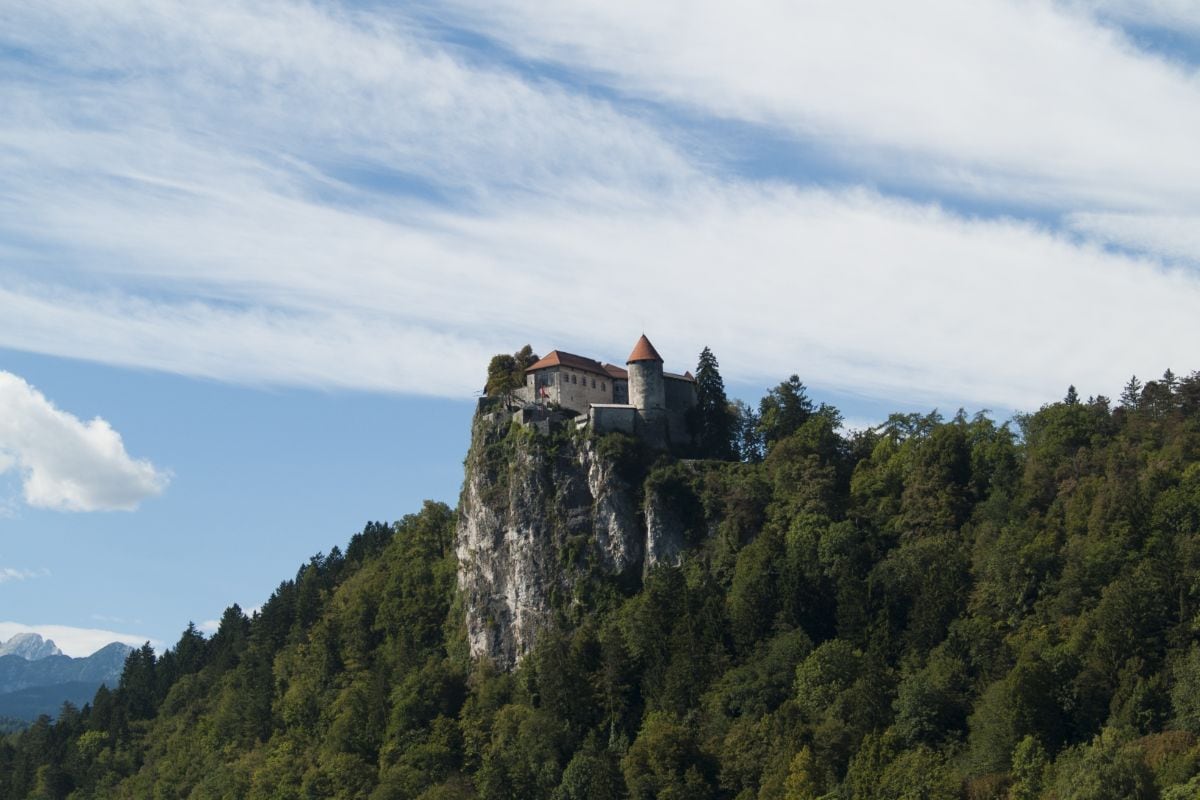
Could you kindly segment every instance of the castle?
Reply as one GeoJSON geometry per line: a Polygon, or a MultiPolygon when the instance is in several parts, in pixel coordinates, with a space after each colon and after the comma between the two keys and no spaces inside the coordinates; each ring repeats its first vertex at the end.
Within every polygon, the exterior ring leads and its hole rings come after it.
{"type": "Polygon", "coordinates": [[[638,436],[655,446],[686,445],[691,439],[686,415],[697,403],[695,378],[688,372],[677,374],[664,372],[662,358],[644,333],[634,346],[624,368],[566,352],[555,350],[525,369],[525,385],[513,393],[536,417],[538,408],[557,407],[574,415],[580,427],[589,426],[596,434],[617,431],[638,436]]]}

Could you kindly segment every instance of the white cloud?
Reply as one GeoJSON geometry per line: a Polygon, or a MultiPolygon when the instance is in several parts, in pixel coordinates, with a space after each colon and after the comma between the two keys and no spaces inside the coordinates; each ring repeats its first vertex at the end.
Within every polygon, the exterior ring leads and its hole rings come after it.
{"type": "Polygon", "coordinates": [[[809,383],[893,400],[1030,407],[1077,383],[1082,393],[1113,393],[1129,374],[1190,369],[1200,289],[1194,276],[1159,263],[1195,247],[1179,234],[1200,209],[1200,82],[1189,68],[1148,55],[1074,5],[1026,2],[733,4],[458,4],[468,22],[525,54],[555,60],[617,90],[611,95],[517,74],[434,38],[412,21],[301,2],[180,4],[109,0],[83,5],[51,0],[11,9],[0,43],[40,55],[0,75],[0,308],[0,346],[248,383],[306,385],[465,396],[478,390],[488,355],[529,342],[620,360],[643,327],[680,370],[710,343],[729,377],[772,384],[795,370],[809,383]],[[1037,223],[967,215],[862,189],[820,190],[735,179],[713,165],[720,146],[625,101],[629,96],[688,106],[708,119],[732,118],[758,124],[878,175],[1003,200],[1032,200],[1068,214],[1069,236],[1037,223]],[[1146,258],[1104,251],[1103,243],[1134,240],[1146,258]],[[1133,222],[1153,219],[1161,227],[1137,235],[1133,222]]]}
{"type": "Polygon", "coordinates": [[[22,581],[35,578],[49,576],[49,571],[43,568],[39,570],[20,569],[11,567],[0,567],[0,584],[12,581],[22,581]]]}
{"type": "MultiPolygon", "coordinates": [[[[349,263],[341,274],[344,290],[330,284],[323,298],[300,296],[293,271],[266,263],[247,268],[262,289],[240,295],[249,306],[238,309],[194,302],[176,306],[132,297],[22,291],[0,294],[11,323],[0,322],[0,337],[21,347],[238,380],[375,388],[462,396],[476,389],[487,354],[531,340],[539,350],[557,346],[619,360],[643,325],[676,368],[688,367],[702,343],[714,346],[728,378],[773,383],[796,370],[811,384],[897,399],[1029,407],[1058,396],[1069,381],[1085,392],[1113,393],[1131,373],[1148,374],[1195,367],[1189,343],[1200,338],[1200,281],[1190,273],[1090,246],[1022,221],[965,218],[936,207],[897,201],[869,192],[802,191],[781,187],[696,186],[691,194],[658,203],[572,210],[548,204],[512,206],[485,216],[446,217],[442,232],[422,236],[425,274],[453,274],[446,291],[418,295],[424,302],[390,312],[374,299],[395,296],[396,275],[349,263]],[[273,308],[265,305],[291,289],[291,304],[273,308]],[[437,318],[456,333],[438,333],[437,318]]],[[[375,258],[402,264],[413,259],[408,228],[379,224],[375,258]]],[[[318,264],[341,240],[305,239],[305,257],[318,264]]],[[[181,254],[214,233],[200,215],[194,240],[180,240],[181,254]]]]}
{"type": "Polygon", "coordinates": [[[1079,212],[1068,216],[1067,221],[1072,228],[1098,241],[1114,244],[1140,251],[1159,254],[1169,258],[1187,261],[1200,265],[1200,214],[1184,215],[1079,212]]]}
{"type": "Polygon", "coordinates": [[[1178,371],[1195,366],[1191,343],[1200,337],[1200,279],[1192,272],[1165,269],[1153,260],[1124,257],[1020,221],[964,218],[939,208],[895,201],[870,193],[747,189],[741,192],[696,193],[654,213],[561,214],[544,226],[537,212],[496,222],[494,251],[517,265],[537,254],[550,263],[572,263],[569,288],[558,297],[568,321],[622,356],[640,317],[667,358],[689,358],[702,342],[713,345],[729,380],[774,382],[795,370],[809,383],[877,396],[1027,408],[1059,396],[1069,381],[1089,392],[1113,393],[1132,372],[1154,375],[1173,364],[1178,371]],[[570,292],[595,302],[571,304],[570,292]]]}
{"type": "Polygon", "coordinates": [[[24,499],[31,506],[72,511],[131,510],[142,500],[161,493],[168,477],[147,461],[132,459],[126,452],[120,435],[104,420],[98,417],[86,422],[58,409],[33,387],[12,373],[0,371],[0,452],[6,454],[8,467],[20,470],[24,499]]]}
{"type": "MultiPolygon", "coordinates": [[[[429,394],[467,396],[478,389],[478,374],[445,369],[447,364],[484,364],[490,351],[476,341],[406,321],[403,313],[383,314],[365,307],[332,313],[312,305],[277,308],[265,306],[268,296],[251,298],[258,302],[242,309],[195,301],[169,303],[125,295],[92,296],[83,292],[41,288],[16,292],[0,289],[0,301],[10,313],[0,324],[0,340],[15,348],[246,383],[347,387],[429,394]]],[[[268,294],[271,281],[287,279],[287,273],[263,274],[268,294]]],[[[327,298],[332,306],[340,301],[336,293],[327,298]]],[[[430,304],[429,310],[447,307],[430,304]]],[[[342,277],[353,280],[350,270],[342,277]]]]}
{"type": "MultiPolygon", "coordinates": [[[[1123,34],[1068,4],[1022,0],[918,0],[902,3],[873,0],[809,3],[670,0],[649,5],[590,0],[549,4],[520,0],[456,0],[459,21],[527,55],[583,70],[630,93],[694,108],[710,115],[769,125],[819,145],[829,156],[865,166],[872,174],[981,196],[1048,204],[1056,208],[1080,202],[1141,207],[1198,206],[1200,170],[1193,143],[1200,139],[1200,83],[1194,69],[1137,49],[1123,34]]],[[[1178,3],[1147,3],[1166,10],[1178,3]]]]}
{"type": "Polygon", "coordinates": [[[86,166],[122,179],[157,182],[162,192],[201,190],[234,199],[243,180],[267,179],[289,188],[299,173],[324,184],[327,192],[346,188],[321,171],[390,170],[393,178],[426,180],[462,192],[502,186],[521,189],[572,176],[612,184],[644,184],[689,171],[684,160],[650,128],[598,101],[466,62],[405,21],[341,10],[336,5],[284,0],[213,0],[204,4],[102,0],[82,4],[68,0],[48,0],[11,9],[1,41],[39,53],[49,71],[67,80],[38,82],[39,75],[16,69],[4,85],[6,120],[2,142],[12,149],[8,158],[70,169],[86,166]],[[205,177],[232,168],[238,173],[210,183],[205,177]]]}
{"type": "Polygon", "coordinates": [[[1193,0],[1079,0],[1077,5],[1084,10],[1112,18],[1122,23],[1143,27],[1156,27],[1176,31],[1186,31],[1193,35],[1200,34],[1200,6],[1193,0]]]}
{"type": "Polygon", "coordinates": [[[67,655],[75,658],[88,656],[110,643],[119,642],[134,647],[139,647],[148,641],[161,653],[163,644],[149,637],[106,630],[51,624],[30,625],[9,621],[0,621],[0,640],[6,640],[19,633],[38,633],[45,639],[51,639],[67,655]]]}

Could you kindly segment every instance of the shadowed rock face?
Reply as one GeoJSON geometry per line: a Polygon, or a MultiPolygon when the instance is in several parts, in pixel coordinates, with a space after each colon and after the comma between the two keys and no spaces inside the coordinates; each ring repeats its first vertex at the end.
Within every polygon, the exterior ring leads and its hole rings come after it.
{"type": "Polygon", "coordinates": [[[457,535],[458,579],[464,602],[467,632],[472,655],[490,657],[500,668],[510,669],[533,647],[539,631],[552,621],[556,609],[568,608],[582,580],[598,576],[637,581],[648,566],[647,553],[652,553],[654,562],[678,563],[683,537],[660,508],[649,521],[638,490],[618,474],[616,463],[600,454],[594,441],[566,436],[543,438],[526,429],[510,428],[507,415],[476,415],[460,505],[457,535]]]}

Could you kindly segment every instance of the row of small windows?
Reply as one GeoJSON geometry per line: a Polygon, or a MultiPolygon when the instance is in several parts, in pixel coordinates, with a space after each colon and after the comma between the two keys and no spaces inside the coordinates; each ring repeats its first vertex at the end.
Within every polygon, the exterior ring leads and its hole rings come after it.
{"type": "MultiPolygon", "coordinates": [[[[575,384],[579,383],[579,376],[575,374],[564,376],[564,383],[567,381],[567,376],[569,378],[570,383],[575,384]]],[[[597,382],[594,377],[590,379],[591,388],[597,388],[597,382]]],[[[605,382],[601,381],[599,385],[599,389],[606,391],[607,387],[605,382]]],[[[589,380],[585,375],[582,380],[582,383],[586,386],[589,380]]],[[[553,379],[551,375],[551,383],[553,379]]]]}
{"type": "MultiPolygon", "coordinates": [[[[536,385],[542,385],[551,386],[555,384],[555,373],[550,372],[536,374],[536,385]]],[[[580,383],[578,374],[563,374],[563,383],[577,384],[580,383]]],[[[607,384],[602,379],[599,383],[599,389],[603,391],[607,391],[607,384]]],[[[590,379],[591,388],[597,388],[597,382],[594,377],[590,379]]],[[[588,377],[584,376],[582,381],[585,386],[588,384],[588,377]]]]}

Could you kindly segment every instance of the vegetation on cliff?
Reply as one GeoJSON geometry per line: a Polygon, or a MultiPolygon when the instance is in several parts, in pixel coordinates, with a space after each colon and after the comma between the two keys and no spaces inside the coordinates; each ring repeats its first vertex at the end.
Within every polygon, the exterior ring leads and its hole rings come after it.
{"type": "Polygon", "coordinates": [[[0,797],[387,798],[766,800],[917,798],[1192,799],[1200,791],[1200,374],[1128,386],[1119,403],[1068,396],[1006,426],[983,416],[895,415],[877,430],[844,436],[835,410],[813,405],[797,378],[779,384],[754,411],[742,406],[729,430],[741,460],[682,465],[642,455],[616,441],[596,445],[658,497],[670,499],[692,545],[679,566],[655,566],[641,581],[574,593],[517,669],[507,673],[470,659],[455,582],[455,513],[436,503],[392,526],[371,524],[342,551],[312,558],[250,619],[232,606],[210,640],[190,629],[160,658],[146,647],[130,656],[119,688],[0,743],[0,797]]]}

